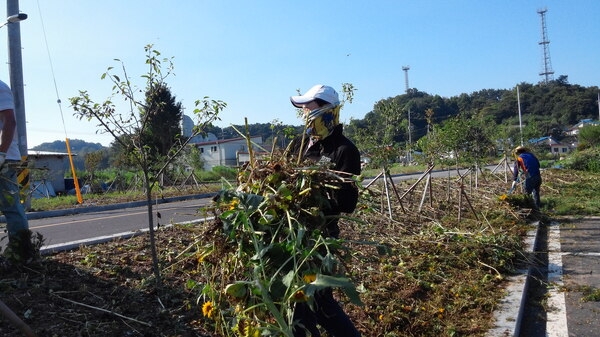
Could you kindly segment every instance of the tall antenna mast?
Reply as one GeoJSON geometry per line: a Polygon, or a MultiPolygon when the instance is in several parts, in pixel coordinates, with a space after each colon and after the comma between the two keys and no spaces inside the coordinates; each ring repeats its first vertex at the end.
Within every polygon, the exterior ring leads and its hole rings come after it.
{"type": "Polygon", "coordinates": [[[410,68],[410,66],[403,66],[402,69],[405,73],[405,92],[408,93],[409,89],[408,71],[410,68]]]}
{"type": "Polygon", "coordinates": [[[547,9],[545,8],[537,11],[537,12],[541,17],[542,41],[539,42],[539,45],[541,45],[543,50],[543,70],[539,74],[540,76],[544,76],[544,82],[547,83],[552,80],[553,80],[553,76],[554,72],[552,68],[550,57],[549,46],[550,41],[548,39],[547,29],[546,25],[545,16],[547,9]]]}
{"type": "Polygon", "coordinates": [[[597,100],[598,105],[599,119],[600,122],[600,90],[598,93],[598,102],[597,100]]]}
{"type": "MultiPolygon", "coordinates": [[[[410,107],[409,105],[408,110],[408,146],[406,158],[407,158],[407,164],[412,162],[412,156],[411,152],[412,144],[412,138],[411,133],[412,135],[411,120],[411,114],[410,107]]],[[[403,66],[402,69],[404,71],[405,75],[405,92],[408,96],[409,91],[408,70],[411,68],[408,66],[403,66]]]]}

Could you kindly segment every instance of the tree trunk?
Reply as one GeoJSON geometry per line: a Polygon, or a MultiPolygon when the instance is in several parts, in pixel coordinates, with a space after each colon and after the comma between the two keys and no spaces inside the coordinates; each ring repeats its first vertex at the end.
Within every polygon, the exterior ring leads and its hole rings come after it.
{"type": "Polygon", "coordinates": [[[158,288],[162,288],[162,284],[160,272],[160,268],[157,253],[155,238],[154,226],[153,219],[153,212],[152,199],[151,186],[148,175],[145,171],[144,177],[144,181],[146,192],[149,231],[151,252],[153,264],[153,268],[156,280],[156,284],[158,288]]]}

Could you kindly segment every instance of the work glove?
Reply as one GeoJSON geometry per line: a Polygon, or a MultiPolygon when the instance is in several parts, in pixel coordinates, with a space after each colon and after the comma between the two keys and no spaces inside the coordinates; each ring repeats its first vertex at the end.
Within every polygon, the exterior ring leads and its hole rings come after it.
{"type": "Polygon", "coordinates": [[[4,152],[0,152],[0,169],[4,166],[6,159],[6,153],[4,152]]]}
{"type": "Polygon", "coordinates": [[[517,181],[513,181],[511,186],[511,190],[514,190],[515,189],[517,185],[517,181]]]}

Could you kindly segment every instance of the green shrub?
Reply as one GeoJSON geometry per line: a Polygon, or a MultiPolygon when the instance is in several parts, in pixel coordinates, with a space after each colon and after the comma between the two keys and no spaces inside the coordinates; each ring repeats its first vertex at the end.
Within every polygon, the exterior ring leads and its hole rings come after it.
{"type": "Polygon", "coordinates": [[[553,167],[556,161],[557,160],[540,160],[540,167],[545,169],[553,167]]]}
{"type": "Polygon", "coordinates": [[[216,173],[213,171],[198,171],[196,174],[197,178],[201,181],[206,182],[211,182],[218,181],[220,178],[217,173],[216,173]]]}
{"type": "Polygon", "coordinates": [[[216,166],[211,170],[219,177],[225,178],[226,180],[235,179],[237,175],[237,169],[229,167],[223,166],[216,166]]]}
{"type": "Polygon", "coordinates": [[[592,148],[588,148],[584,150],[578,150],[562,162],[560,163],[566,168],[576,170],[592,172],[596,173],[600,173],[600,147],[594,147],[592,148]]]}

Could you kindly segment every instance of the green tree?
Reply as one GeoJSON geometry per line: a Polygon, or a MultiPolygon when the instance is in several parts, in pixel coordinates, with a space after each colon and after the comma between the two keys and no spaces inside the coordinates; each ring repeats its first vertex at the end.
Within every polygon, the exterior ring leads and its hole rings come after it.
{"type": "Polygon", "coordinates": [[[596,147],[600,146],[600,126],[591,125],[587,125],[580,129],[579,134],[579,139],[580,147],[596,147]]]}
{"type": "Polygon", "coordinates": [[[457,166],[464,164],[470,165],[482,163],[483,158],[489,155],[494,149],[494,145],[490,138],[490,129],[485,127],[485,125],[476,119],[460,116],[449,119],[445,122],[442,127],[435,131],[435,136],[427,146],[428,148],[433,150],[439,154],[439,158],[444,159],[452,159],[457,166]]]}
{"type": "Polygon", "coordinates": [[[525,142],[529,141],[527,140],[537,139],[543,136],[545,133],[542,129],[538,122],[534,119],[532,118],[527,122],[525,122],[522,131],[524,143],[525,142]]]}
{"type": "Polygon", "coordinates": [[[143,143],[149,146],[149,153],[157,160],[168,155],[174,144],[181,140],[181,122],[183,114],[182,103],[176,102],[176,98],[172,95],[170,90],[164,82],[160,82],[155,88],[148,88],[146,92],[146,104],[140,114],[141,119],[145,121],[147,125],[142,125],[142,130],[143,143]]]}
{"type": "Polygon", "coordinates": [[[118,137],[121,139],[114,139],[111,143],[109,148],[110,156],[110,162],[111,166],[117,168],[121,170],[135,170],[136,166],[135,162],[127,145],[132,142],[131,138],[135,135],[125,134],[120,134],[118,137]]]}
{"type": "Polygon", "coordinates": [[[104,151],[100,150],[101,151],[97,151],[86,153],[84,157],[84,163],[86,171],[89,173],[89,182],[95,192],[99,192],[99,185],[95,181],[96,179],[95,174],[99,169],[101,165],[104,158],[104,151]]]}
{"type": "Polygon", "coordinates": [[[401,109],[396,100],[387,100],[378,102],[376,106],[377,114],[372,115],[378,118],[371,118],[359,125],[351,120],[351,128],[357,147],[371,159],[370,165],[374,167],[381,167],[387,170],[390,163],[398,158],[400,154],[400,149],[398,145],[395,141],[395,137],[402,131],[398,130],[407,125],[400,122],[400,113],[401,109]]]}
{"type": "Polygon", "coordinates": [[[206,97],[202,100],[196,100],[193,113],[196,119],[191,137],[182,142],[176,142],[161,161],[154,161],[152,143],[146,143],[147,139],[145,136],[151,127],[150,118],[156,114],[161,105],[150,105],[147,97],[155,97],[164,87],[165,79],[172,74],[173,64],[170,59],[160,59],[160,53],[149,44],[145,48],[148,71],[140,77],[145,81],[145,97],[140,99],[136,96],[142,91],[134,85],[126,70],[125,65],[118,59],[122,70],[120,75],[113,74],[113,66],[109,68],[100,78],[112,81],[112,96],[100,103],[94,101],[87,91],[80,91],[78,96],[69,99],[75,112],[74,115],[80,119],[95,120],[99,129],[112,135],[114,139],[128,155],[127,161],[141,171],[147,200],[149,236],[156,284],[160,287],[162,284],[158,259],[155,243],[152,198],[152,192],[157,184],[159,175],[163,173],[168,166],[184,149],[191,138],[201,133],[205,126],[218,119],[218,115],[227,105],[221,101],[211,100],[206,97]],[[123,100],[128,108],[123,108],[115,103],[117,96],[123,100]]]}

